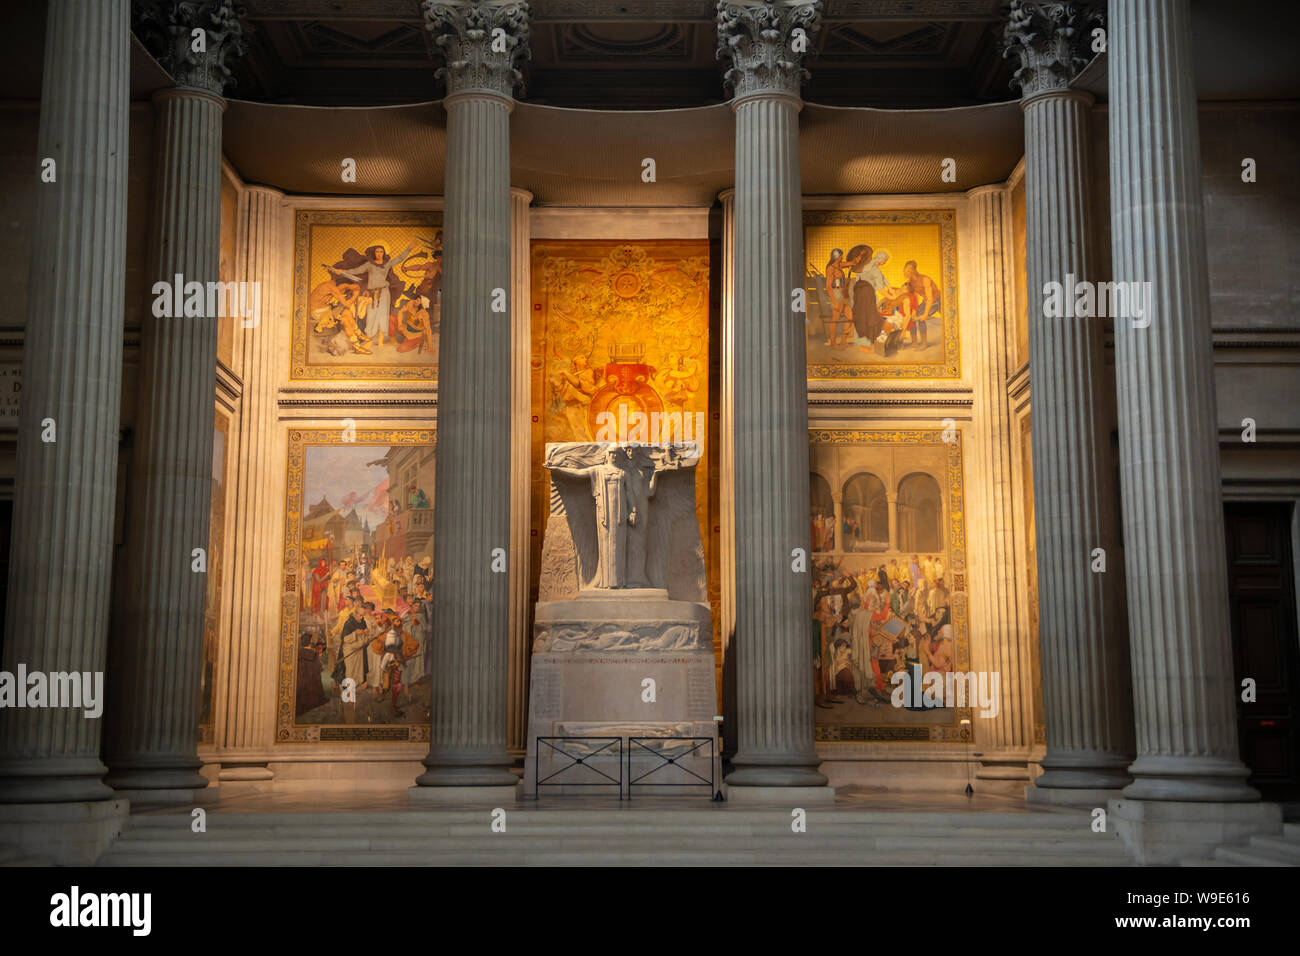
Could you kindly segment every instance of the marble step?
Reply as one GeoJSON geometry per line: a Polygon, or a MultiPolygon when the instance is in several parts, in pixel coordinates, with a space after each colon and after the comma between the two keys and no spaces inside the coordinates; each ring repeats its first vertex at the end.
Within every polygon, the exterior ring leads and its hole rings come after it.
{"type": "Polygon", "coordinates": [[[1294,866],[1298,865],[1295,860],[1286,858],[1269,851],[1249,846],[1247,847],[1219,847],[1215,850],[1214,859],[1239,866],[1257,866],[1279,867],[1294,866]]]}
{"type": "MultiPolygon", "coordinates": [[[[569,825],[589,829],[624,829],[630,826],[695,830],[702,827],[734,828],[777,827],[788,829],[792,818],[789,811],[720,809],[651,811],[626,810],[550,811],[505,808],[510,827],[569,825]]],[[[979,829],[998,831],[1069,829],[1090,825],[1091,817],[1085,812],[945,814],[933,813],[828,811],[812,809],[807,812],[807,824],[852,831],[901,826],[945,832],[979,829]]],[[[491,807],[472,810],[322,813],[235,813],[211,811],[205,816],[209,831],[217,826],[255,829],[326,826],[332,829],[348,826],[383,826],[403,830],[438,832],[456,825],[481,826],[491,820],[491,807]]],[[[129,825],[132,830],[154,828],[189,830],[193,818],[186,812],[131,815],[129,825]]]]}
{"type": "MultiPolygon", "coordinates": [[[[628,849],[670,845],[661,838],[642,836],[600,837],[588,835],[522,837],[512,834],[493,834],[474,837],[414,838],[379,835],[349,838],[317,833],[310,837],[284,838],[235,839],[208,834],[170,839],[143,838],[123,839],[113,846],[123,852],[156,852],[197,853],[230,852],[249,849],[261,852],[287,852],[306,850],[329,852],[374,851],[402,851],[439,852],[445,850],[478,849],[487,852],[545,849],[628,849]]],[[[735,847],[760,850],[797,850],[806,846],[822,849],[841,848],[854,851],[887,850],[944,852],[955,848],[973,852],[1048,852],[1123,853],[1118,841],[1099,834],[1096,839],[1072,837],[1034,838],[993,837],[980,839],[934,835],[927,837],[892,836],[853,841],[806,834],[788,834],[784,836],[745,837],[742,841],[698,834],[695,839],[675,841],[676,846],[712,849],[735,847]]]]}
{"type": "Polygon", "coordinates": [[[172,853],[119,853],[112,850],[101,859],[99,866],[370,866],[569,865],[588,866],[611,865],[645,866],[662,865],[867,865],[890,866],[1084,866],[1112,867],[1124,863],[1111,854],[1056,853],[1039,855],[947,852],[877,852],[846,859],[842,848],[836,849],[788,851],[739,850],[577,851],[550,850],[489,854],[464,851],[436,853],[401,851],[332,854],[317,852],[258,853],[250,851],[182,856],[172,853]]]}
{"type": "MultiPolygon", "coordinates": [[[[545,823],[507,818],[507,834],[519,837],[589,836],[593,838],[615,838],[623,836],[653,836],[664,838],[732,837],[741,838],[791,835],[792,831],[788,820],[752,825],[722,825],[709,821],[695,825],[659,826],[635,823],[595,826],[584,826],[565,822],[545,823]]],[[[303,838],[370,838],[379,834],[413,839],[490,836],[490,820],[484,818],[472,823],[419,827],[389,825],[379,820],[368,824],[331,825],[327,822],[269,827],[235,827],[209,819],[205,835],[244,839],[303,838]]],[[[1039,839],[1089,839],[1095,836],[1084,820],[1076,826],[1048,828],[948,828],[899,824],[861,828],[846,828],[810,820],[805,833],[857,840],[902,836],[922,838],[1001,839],[1012,837],[1039,839]]],[[[123,839],[154,838],[174,835],[188,839],[192,833],[190,826],[130,828],[123,839]]]]}
{"type": "Polygon", "coordinates": [[[1257,835],[1251,837],[1248,849],[1256,849],[1273,854],[1281,859],[1291,861],[1293,865],[1300,865],[1300,834],[1289,838],[1285,836],[1279,837],[1275,836],[1257,835]]]}

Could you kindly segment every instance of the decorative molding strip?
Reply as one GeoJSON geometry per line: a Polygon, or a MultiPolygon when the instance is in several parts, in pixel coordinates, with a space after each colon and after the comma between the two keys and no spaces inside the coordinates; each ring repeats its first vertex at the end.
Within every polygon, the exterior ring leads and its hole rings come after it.
{"type": "Polygon", "coordinates": [[[974,403],[973,399],[936,399],[932,400],[914,399],[891,400],[887,399],[825,399],[809,398],[809,407],[973,407],[974,403]]]}
{"type": "Polygon", "coordinates": [[[294,399],[280,398],[277,402],[278,407],[437,407],[437,402],[436,398],[428,400],[406,399],[294,399]]]}

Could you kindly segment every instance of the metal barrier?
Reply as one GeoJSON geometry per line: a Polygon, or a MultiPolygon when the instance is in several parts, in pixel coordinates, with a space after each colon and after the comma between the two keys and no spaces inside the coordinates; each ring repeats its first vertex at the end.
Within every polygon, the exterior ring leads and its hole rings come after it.
{"type": "Polygon", "coordinates": [[[714,768],[713,737],[629,737],[627,756],[628,796],[630,800],[633,786],[694,787],[709,787],[709,796],[713,796],[715,787],[714,768]],[[670,766],[674,766],[683,772],[697,779],[700,783],[640,783],[646,778],[670,766]],[[685,766],[681,761],[700,750],[707,742],[710,773],[707,779],[685,766]],[[678,741],[694,742],[694,746],[679,754],[668,756],[646,745],[643,741],[659,742],[678,741]],[[636,748],[658,759],[660,763],[636,777],[632,776],[632,758],[636,748]]]}
{"type": "Polygon", "coordinates": [[[594,737],[578,736],[540,737],[536,738],[535,752],[536,796],[539,799],[542,786],[603,787],[614,786],[618,788],[619,798],[622,799],[623,784],[622,773],[622,737],[594,737]],[[556,754],[568,758],[571,762],[543,778],[541,774],[541,750],[543,743],[556,754]],[[610,782],[599,782],[583,783],[566,781],[548,782],[578,766],[582,766],[610,782]],[[612,745],[618,749],[612,754],[605,753],[605,757],[614,756],[618,777],[613,777],[589,762],[591,758],[608,750],[612,745]],[[585,753],[571,753],[562,746],[558,746],[553,741],[568,741],[605,742],[600,746],[585,753]]]}

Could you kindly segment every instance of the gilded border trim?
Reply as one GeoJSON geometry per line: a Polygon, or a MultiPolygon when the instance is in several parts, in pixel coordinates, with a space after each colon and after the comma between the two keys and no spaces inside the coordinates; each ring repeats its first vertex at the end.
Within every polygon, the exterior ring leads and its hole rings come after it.
{"type": "Polygon", "coordinates": [[[886,225],[937,224],[940,228],[940,255],[942,266],[944,310],[944,358],[941,364],[884,364],[870,363],[848,364],[808,364],[807,371],[809,381],[827,381],[897,379],[953,379],[961,377],[959,294],[957,254],[957,210],[953,208],[922,210],[805,211],[803,215],[804,244],[807,248],[807,229],[811,226],[844,225],[886,225]]]}

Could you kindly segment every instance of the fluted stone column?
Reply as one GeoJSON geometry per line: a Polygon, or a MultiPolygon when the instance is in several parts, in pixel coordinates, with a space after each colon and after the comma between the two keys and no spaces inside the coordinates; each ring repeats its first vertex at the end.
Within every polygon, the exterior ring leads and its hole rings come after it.
{"type": "Polygon", "coordinates": [[[1117,282],[1146,283],[1148,313],[1141,319],[1115,319],[1115,340],[1120,429],[1120,457],[1138,751],[1126,797],[1148,800],[1253,802],[1259,795],[1244,782],[1249,770],[1238,759],[1233,663],[1231,653],[1207,258],[1202,199],[1200,148],[1187,3],[1173,0],[1112,0],[1110,5],[1109,102],[1113,273],[1117,282]]]}
{"type": "Polygon", "coordinates": [[[901,550],[898,529],[898,503],[897,494],[887,493],[888,529],[889,550],[893,552],[901,550]]]}
{"type": "Polygon", "coordinates": [[[977,670],[999,673],[999,702],[997,716],[985,718],[980,713],[973,722],[980,765],[976,775],[981,780],[1030,781],[1029,753],[1033,740],[1031,637],[1027,620],[1021,619],[1017,586],[1014,463],[1018,437],[1013,428],[1013,415],[1006,385],[1009,372],[1009,333],[1014,311],[1011,213],[1009,192],[1001,185],[970,190],[967,217],[980,278],[968,286],[968,302],[973,306],[976,359],[977,440],[970,445],[971,460],[984,491],[984,507],[970,510],[969,519],[979,540],[968,562],[973,588],[982,603],[982,612],[972,615],[973,660],[977,670]]]}
{"type": "Polygon", "coordinates": [[[719,555],[722,664],[721,713],[725,718],[721,728],[723,762],[729,763],[736,750],[737,729],[736,664],[734,656],[736,623],[734,454],[734,324],[735,190],[729,188],[720,193],[718,198],[721,209],[721,279],[720,302],[721,339],[720,358],[720,426],[719,430],[720,549],[719,555]]]}
{"type": "Polygon", "coordinates": [[[832,800],[813,742],[809,496],[809,471],[805,329],[803,314],[792,311],[792,293],[802,285],[802,241],[798,118],[802,60],[820,20],[819,4],[807,2],[722,2],[718,9],[719,55],[727,55],[736,117],[734,392],[736,623],[739,744],[727,782],[732,800],[780,799],[783,793],[807,801],[832,800]]]}
{"type": "Polygon", "coordinates": [[[444,239],[443,319],[441,329],[434,551],[434,658],[430,749],[411,799],[503,799],[516,782],[507,752],[508,649],[511,597],[509,573],[492,570],[510,550],[512,379],[512,314],[493,311],[496,288],[508,292],[512,284],[509,118],[519,74],[514,65],[528,50],[528,5],[520,2],[426,3],[426,20],[445,56],[447,129],[444,239]],[[493,52],[493,32],[504,38],[505,52],[493,52]]]}
{"type": "Polygon", "coordinates": [[[526,190],[511,187],[511,231],[510,246],[511,268],[511,356],[510,541],[509,556],[510,590],[508,706],[508,749],[514,762],[522,761],[527,747],[527,701],[531,644],[529,637],[530,465],[531,449],[531,291],[530,204],[534,196],[526,190]]]}
{"type": "MultiPolygon", "coordinates": [[[[40,125],[36,163],[54,159],[55,181],[42,183],[40,166],[32,168],[29,187],[35,194],[23,363],[22,413],[19,428],[3,669],[104,676],[108,628],[120,409],[128,172],[129,10],[127,0],[87,4],[71,0],[49,0],[45,38],[40,125]]],[[[84,707],[8,708],[0,709],[0,805],[109,800],[113,792],[100,781],[106,771],[100,760],[101,718],[86,718],[84,707]]],[[[0,807],[0,842],[15,843],[31,835],[15,815],[17,808],[0,807]]]]}
{"type": "MultiPolygon", "coordinates": [[[[120,664],[109,672],[110,699],[105,745],[109,784],[119,791],[133,791],[138,799],[188,799],[208,782],[198,773],[197,740],[212,479],[217,323],[205,296],[201,314],[162,317],[146,312],[142,332],[128,527],[125,604],[111,643],[111,659],[120,664]],[[193,553],[199,547],[205,552],[200,567],[193,553]]],[[[136,31],[177,83],[155,96],[151,278],[174,296],[173,285],[217,282],[219,265],[222,89],[229,74],[226,61],[242,51],[239,26],[229,0],[208,0],[190,5],[137,4],[136,31]],[[204,29],[206,53],[193,52],[192,30],[204,29]]]]}
{"type": "Polygon", "coordinates": [[[274,774],[266,767],[274,739],[275,710],[267,702],[274,700],[281,589],[284,470],[284,450],[276,424],[278,383],[283,373],[277,362],[285,330],[277,318],[288,313],[282,290],[288,251],[282,192],[265,187],[247,186],[240,191],[236,237],[235,277],[258,289],[258,310],[249,320],[233,322],[238,369],[243,383],[233,457],[235,465],[231,493],[230,595],[227,633],[219,654],[216,705],[216,754],[221,766],[219,776],[223,794],[265,787],[274,774]]]}
{"type": "Polygon", "coordinates": [[[1024,113],[1030,366],[1034,424],[1033,467],[1046,744],[1043,772],[1027,795],[1033,801],[1092,803],[1099,793],[1123,787],[1132,746],[1127,648],[1118,611],[1122,597],[1113,478],[1110,464],[1102,326],[1099,318],[1049,317],[1044,303],[1049,282],[1063,284],[1073,300],[1073,282],[1094,279],[1089,258],[1087,127],[1091,97],[1067,86],[1088,57],[1090,5],[1082,3],[1034,3],[1014,0],[1006,30],[1007,54],[1019,57],[1015,81],[1021,88],[1024,113]],[[1107,571],[1094,573],[1092,553],[1097,547],[1106,550],[1107,571]]]}

